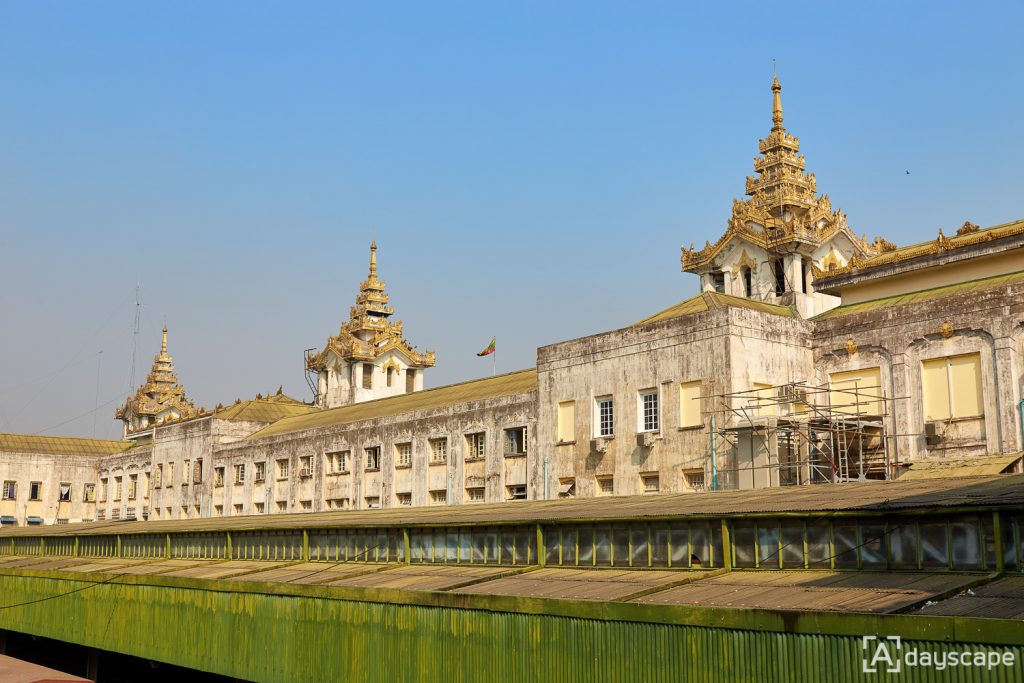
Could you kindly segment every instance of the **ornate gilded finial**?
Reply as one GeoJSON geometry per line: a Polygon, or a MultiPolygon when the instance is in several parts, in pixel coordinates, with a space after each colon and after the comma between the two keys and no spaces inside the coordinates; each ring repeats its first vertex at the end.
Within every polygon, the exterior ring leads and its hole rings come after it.
{"type": "Polygon", "coordinates": [[[376,248],[377,250],[375,239],[371,243],[370,270],[370,276],[375,278],[377,271],[376,248]]]}
{"type": "Polygon", "coordinates": [[[773,130],[782,129],[783,115],[781,100],[781,86],[776,74],[773,78],[773,82],[771,88],[773,92],[773,101],[772,110],[773,130]]]}
{"type": "Polygon", "coordinates": [[[162,330],[162,334],[161,355],[167,355],[167,327],[165,323],[162,330]]]}

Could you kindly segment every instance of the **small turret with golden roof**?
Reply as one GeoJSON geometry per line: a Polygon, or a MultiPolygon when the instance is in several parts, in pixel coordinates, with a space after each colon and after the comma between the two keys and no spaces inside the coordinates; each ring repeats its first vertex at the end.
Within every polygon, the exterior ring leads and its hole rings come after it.
{"type": "Polygon", "coordinates": [[[115,413],[116,418],[123,421],[125,436],[146,430],[168,421],[193,417],[199,414],[192,401],[186,398],[184,389],[178,382],[172,358],[167,351],[167,328],[166,323],[163,327],[160,353],[154,357],[153,364],[144,384],[140,386],[134,397],[129,398],[115,413]]]}
{"type": "Polygon", "coordinates": [[[430,351],[421,353],[404,339],[402,323],[388,319],[395,313],[385,289],[385,283],[379,279],[377,271],[377,246],[375,240],[370,245],[369,275],[360,284],[355,306],[350,307],[348,320],[342,323],[338,334],[329,338],[325,347],[319,353],[307,355],[307,369],[318,374],[317,403],[325,408],[415,391],[422,388],[422,370],[435,365],[435,354],[430,351]]]}

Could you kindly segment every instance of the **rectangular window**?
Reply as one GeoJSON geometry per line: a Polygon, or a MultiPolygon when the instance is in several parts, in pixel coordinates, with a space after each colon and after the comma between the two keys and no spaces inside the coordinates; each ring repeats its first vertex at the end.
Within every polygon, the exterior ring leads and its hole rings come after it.
{"type": "Polygon", "coordinates": [[[16,481],[6,480],[3,483],[3,489],[2,496],[3,500],[14,500],[16,497],[16,481]]]}
{"type": "Polygon", "coordinates": [[[129,475],[128,496],[128,500],[135,500],[137,496],[137,475],[129,475]]]}
{"type": "Polygon", "coordinates": [[[680,404],[680,428],[702,426],[702,421],[700,400],[701,384],[699,380],[680,384],[680,390],[679,394],[680,404]]]}
{"type": "Polygon", "coordinates": [[[42,492],[42,482],[30,482],[30,491],[29,500],[36,501],[41,500],[42,492]]]}
{"type": "Polygon", "coordinates": [[[108,498],[108,480],[105,478],[101,478],[101,502],[106,502],[108,498]]]}
{"type": "Polygon", "coordinates": [[[386,386],[390,388],[393,384],[393,380],[395,372],[395,368],[389,365],[386,369],[386,386]]]}
{"type": "Polygon", "coordinates": [[[214,516],[218,517],[223,515],[223,505],[215,505],[214,508],[214,516]]]}
{"type": "Polygon", "coordinates": [[[879,366],[829,374],[829,401],[832,409],[845,414],[879,415],[883,412],[880,400],[881,394],[881,376],[879,366]]]}
{"type": "Polygon", "coordinates": [[[234,484],[239,485],[244,484],[245,480],[246,468],[244,463],[238,463],[234,465],[234,484]]]}
{"type": "Polygon", "coordinates": [[[363,364],[362,381],[362,387],[365,389],[372,389],[373,385],[373,380],[374,364],[363,364]]]}
{"type": "Polygon", "coordinates": [[[787,291],[785,280],[785,271],[783,259],[775,259],[773,262],[773,272],[775,284],[775,295],[781,295],[787,291]]]}
{"type": "Polygon", "coordinates": [[[614,492],[614,478],[611,476],[603,476],[597,478],[597,495],[612,495],[614,492]]]}
{"type": "Polygon", "coordinates": [[[266,462],[256,462],[254,465],[255,472],[254,473],[254,482],[261,482],[265,481],[266,475],[266,462]]]}
{"type": "Polygon", "coordinates": [[[171,462],[167,464],[168,469],[167,474],[167,481],[166,486],[173,486],[174,482],[174,464],[175,463],[171,462]]]}
{"type": "Polygon", "coordinates": [[[486,442],[485,433],[474,433],[466,436],[466,459],[469,460],[481,459],[485,457],[486,453],[486,442]]]}
{"type": "Polygon", "coordinates": [[[723,294],[725,293],[725,273],[720,271],[721,272],[715,272],[711,274],[713,288],[715,292],[723,294]]]}
{"type": "Polygon", "coordinates": [[[697,491],[703,491],[705,488],[705,476],[703,470],[692,471],[684,472],[684,480],[687,488],[697,491]]]}
{"type": "Polygon", "coordinates": [[[365,497],[366,509],[380,509],[380,497],[376,496],[365,497]]]}
{"type": "Polygon", "coordinates": [[[566,443],[575,441],[575,401],[563,401],[558,404],[557,425],[557,438],[560,443],[566,443]]]}
{"type": "Polygon", "coordinates": [[[189,477],[191,469],[191,460],[187,458],[184,462],[182,470],[182,477],[181,486],[189,486],[189,477]]]}
{"type": "Polygon", "coordinates": [[[525,500],[527,499],[526,485],[514,485],[512,486],[506,486],[506,499],[510,501],[525,500]]]}
{"type": "Polygon", "coordinates": [[[224,481],[225,467],[214,467],[214,487],[220,488],[224,486],[224,481]]]}
{"type": "Polygon", "coordinates": [[[163,465],[159,463],[156,467],[154,474],[154,488],[159,488],[162,486],[163,478],[163,465]]]}
{"type": "Polygon", "coordinates": [[[443,504],[447,503],[447,492],[443,489],[438,490],[430,490],[430,500],[431,504],[443,504]]]}
{"type": "Polygon", "coordinates": [[[415,391],[416,370],[412,369],[406,369],[406,393],[411,393],[415,391]]]}
{"type": "Polygon", "coordinates": [[[754,382],[753,387],[754,391],[747,393],[747,404],[745,412],[745,416],[750,417],[766,417],[776,415],[776,389],[772,384],[754,382]]]}
{"type": "Polygon", "coordinates": [[[275,504],[276,510],[279,512],[287,512],[287,501],[277,501],[275,504]]]}
{"type": "Polygon", "coordinates": [[[448,442],[447,438],[430,439],[431,457],[431,463],[445,463],[447,460],[447,452],[448,442]]]}
{"type": "Polygon", "coordinates": [[[300,511],[312,511],[312,500],[305,500],[300,502],[300,511]]]}
{"type": "Polygon", "coordinates": [[[193,483],[200,484],[203,480],[203,463],[202,459],[196,459],[194,463],[193,470],[193,483]]]}
{"type": "Polygon", "coordinates": [[[120,501],[122,492],[122,477],[115,477],[114,495],[113,500],[116,501],[120,501]]]}
{"type": "Polygon", "coordinates": [[[645,474],[641,476],[644,493],[657,493],[660,489],[660,476],[657,474],[645,474]]]}
{"type": "Polygon", "coordinates": [[[926,360],[922,362],[922,377],[925,417],[926,421],[979,417],[984,416],[981,375],[980,354],[974,353],[926,360]]]}
{"type": "Polygon", "coordinates": [[[71,484],[62,482],[59,486],[59,502],[71,502],[71,484]]]}
{"type": "Polygon", "coordinates": [[[647,390],[639,392],[639,431],[646,432],[651,432],[658,431],[660,426],[659,413],[659,399],[658,392],[655,388],[654,390],[647,390]]]}
{"type": "Polygon", "coordinates": [[[471,487],[466,489],[466,499],[470,502],[483,502],[485,499],[485,491],[484,487],[471,487]]]}
{"type": "Polygon", "coordinates": [[[412,444],[407,442],[408,443],[401,443],[396,445],[396,463],[398,467],[411,467],[412,444]]]}
{"type": "Polygon", "coordinates": [[[313,475],[313,456],[300,456],[300,477],[307,478],[313,475]]]}
{"type": "Polygon", "coordinates": [[[256,502],[254,504],[255,512],[258,514],[263,514],[265,510],[265,502],[256,502]]]}
{"type": "Polygon", "coordinates": [[[280,459],[276,461],[277,471],[277,479],[280,480],[288,479],[289,475],[289,464],[290,464],[288,459],[280,459]]]}
{"type": "Polygon", "coordinates": [[[398,506],[412,506],[412,496],[411,492],[401,492],[396,495],[398,506]]]}
{"type": "Polygon", "coordinates": [[[365,448],[365,471],[380,471],[380,452],[381,450],[379,446],[365,448]]]}
{"type": "Polygon", "coordinates": [[[595,437],[610,437],[614,436],[614,403],[611,396],[604,396],[595,399],[595,410],[597,430],[595,437]]]}
{"type": "Polygon", "coordinates": [[[326,453],[327,467],[327,472],[336,474],[348,472],[349,451],[338,451],[326,453]]]}
{"type": "Polygon", "coordinates": [[[95,503],[95,484],[90,483],[84,485],[83,497],[83,501],[89,503],[95,503]]]}
{"type": "Polygon", "coordinates": [[[505,441],[506,455],[526,455],[528,446],[527,435],[527,427],[519,427],[505,430],[505,441]]]}
{"type": "Polygon", "coordinates": [[[234,515],[239,516],[243,514],[243,504],[235,504],[233,505],[234,515]]]}

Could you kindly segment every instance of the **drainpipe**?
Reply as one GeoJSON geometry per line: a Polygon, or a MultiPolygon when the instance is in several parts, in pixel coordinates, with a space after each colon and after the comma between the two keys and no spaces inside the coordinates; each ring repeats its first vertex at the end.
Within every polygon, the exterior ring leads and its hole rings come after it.
{"type": "Polygon", "coordinates": [[[715,433],[716,435],[716,425],[715,416],[713,413],[711,416],[711,435],[710,433],[711,443],[712,469],[712,490],[717,492],[717,451],[715,433]]]}
{"type": "Polygon", "coordinates": [[[1024,399],[1021,399],[1019,403],[1019,410],[1021,415],[1020,420],[1021,443],[1020,444],[1021,449],[1024,450],[1024,399]]]}

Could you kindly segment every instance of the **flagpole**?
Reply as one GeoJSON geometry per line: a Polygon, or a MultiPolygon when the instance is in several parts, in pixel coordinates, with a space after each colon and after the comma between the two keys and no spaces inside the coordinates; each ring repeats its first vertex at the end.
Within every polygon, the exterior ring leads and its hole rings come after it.
{"type": "Polygon", "coordinates": [[[492,354],[492,377],[496,376],[496,336],[495,338],[495,349],[492,354]]]}

